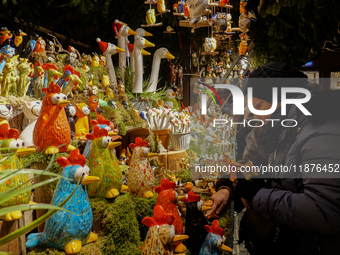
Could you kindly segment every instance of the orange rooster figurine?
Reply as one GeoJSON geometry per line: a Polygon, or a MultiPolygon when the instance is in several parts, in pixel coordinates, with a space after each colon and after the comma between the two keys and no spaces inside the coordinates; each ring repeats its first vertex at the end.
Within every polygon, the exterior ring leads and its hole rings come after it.
{"type": "Polygon", "coordinates": [[[36,151],[45,151],[45,154],[51,154],[61,152],[70,151],[76,149],[74,146],[70,145],[71,135],[70,127],[65,112],[64,107],[69,104],[66,95],[61,93],[61,88],[52,81],[48,88],[43,88],[42,92],[46,94],[43,100],[41,111],[36,123],[33,133],[33,142],[36,147],[36,151]],[[65,144],[64,145],[58,148],[61,144],[65,144]]]}
{"type": "MultiPolygon", "coordinates": [[[[161,185],[156,187],[155,190],[158,194],[157,201],[156,205],[161,205],[164,209],[166,213],[171,213],[174,217],[175,219],[173,223],[175,230],[176,235],[183,235],[183,224],[177,208],[177,200],[185,199],[185,196],[178,197],[176,190],[175,192],[176,184],[177,183],[169,181],[166,177],[161,180],[161,185]]],[[[174,247],[174,252],[176,253],[180,252],[181,253],[185,251],[186,249],[185,244],[184,246],[181,242],[180,244],[176,244],[174,247]]]]}

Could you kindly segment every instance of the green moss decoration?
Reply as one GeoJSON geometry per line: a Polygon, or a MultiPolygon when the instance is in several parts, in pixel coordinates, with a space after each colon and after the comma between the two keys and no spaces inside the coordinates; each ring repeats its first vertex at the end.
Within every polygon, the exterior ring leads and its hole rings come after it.
{"type": "Polygon", "coordinates": [[[90,199],[94,217],[94,222],[99,221],[103,227],[102,229],[103,233],[108,238],[103,242],[102,250],[104,254],[129,255],[138,255],[142,253],[140,248],[143,244],[140,239],[140,231],[139,231],[137,218],[135,214],[136,206],[129,194],[123,194],[112,200],[108,200],[104,198],[100,198],[90,199]]]}

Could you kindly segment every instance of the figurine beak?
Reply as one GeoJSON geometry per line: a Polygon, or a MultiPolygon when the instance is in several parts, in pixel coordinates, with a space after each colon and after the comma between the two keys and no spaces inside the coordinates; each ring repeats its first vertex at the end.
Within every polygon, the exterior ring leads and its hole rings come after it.
{"type": "Polygon", "coordinates": [[[60,100],[58,103],[58,105],[62,107],[67,105],[71,103],[70,102],[66,100],[60,100]]]}
{"type": "Polygon", "coordinates": [[[185,196],[178,196],[177,199],[177,201],[181,201],[185,199],[187,197],[185,196]]]}
{"type": "Polygon", "coordinates": [[[149,153],[148,156],[149,158],[152,157],[159,155],[156,153],[149,153]]]}
{"type": "Polygon", "coordinates": [[[168,51],[166,54],[166,58],[169,59],[175,59],[175,57],[168,51]]]}
{"type": "Polygon", "coordinates": [[[149,56],[152,54],[148,52],[143,49],[142,48],[141,53],[143,56],[149,56]]]}
{"type": "Polygon", "coordinates": [[[125,52],[125,50],[120,48],[116,46],[116,51],[117,53],[121,52],[125,52]]]}
{"type": "Polygon", "coordinates": [[[23,32],[20,32],[19,35],[22,36],[26,36],[27,34],[23,32]]]}
{"type": "Polygon", "coordinates": [[[175,236],[172,242],[171,243],[173,244],[177,243],[182,242],[188,239],[190,237],[187,235],[175,235],[175,236]]]}
{"type": "Polygon", "coordinates": [[[119,135],[117,133],[110,131],[109,133],[108,131],[108,136],[114,136],[119,135]]]}
{"type": "Polygon", "coordinates": [[[147,36],[152,36],[154,35],[146,31],[145,32],[145,36],[144,34],[145,38],[147,36]]]}
{"type": "Polygon", "coordinates": [[[206,212],[212,209],[212,207],[203,205],[201,210],[202,212],[206,212]]]}
{"type": "Polygon", "coordinates": [[[34,148],[20,148],[16,151],[16,155],[18,156],[22,156],[36,152],[36,149],[34,148]]]}
{"type": "Polygon", "coordinates": [[[222,245],[219,249],[223,251],[232,252],[233,250],[229,247],[225,245],[222,245]]]}
{"type": "Polygon", "coordinates": [[[121,145],[123,143],[119,142],[110,142],[108,146],[109,149],[112,149],[121,145]]]}
{"type": "Polygon", "coordinates": [[[129,27],[128,35],[137,35],[137,33],[130,28],[129,27]]]}
{"type": "Polygon", "coordinates": [[[147,40],[145,40],[145,44],[144,42],[145,47],[155,47],[155,45],[147,40]]]}
{"type": "Polygon", "coordinates": [[[100,181],[100,178],[96,176],[87,176],[82,180],[81,184],[82,182],[82,185],[88,185],[88,184],[100,181]]]}

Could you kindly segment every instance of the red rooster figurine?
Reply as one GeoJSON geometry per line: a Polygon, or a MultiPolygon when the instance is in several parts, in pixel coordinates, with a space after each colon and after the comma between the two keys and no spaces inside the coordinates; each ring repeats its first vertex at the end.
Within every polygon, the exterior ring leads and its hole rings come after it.
{"type": "Polygon", "coordinates": [[[36,147],[37,151],[45,151],[45,154],[51,154],[61,152],[70,151],[76,149],[75,147],[70,145],[71,135],[70,127],[64,109],[65,106],[69,104],[66,95],[61,93],[61,88],[52,81],[48,88],[43,88],[42,92],[46,94],[43,100],[41,111],[36,123],[33,134],[33,141],[36,147]],[[58,148],[61,144],[62,146],[58,148]]]}
{"type": "MultiPolygon", "coordinates": [[[[161,185],[156,187],[155,190],[158,194],[157,201],[156,205],[161,205],[164,209],[166,213],[170,213],[173,215],[175,219],[173,223],[175,230],[176,235],[182,235],[183,233],[183,224],[176,205],[177,200],[183,199],[186,197],[184,196],[178,197],[176,190],[175,192],[176,183],[170,181],[166,178],[161,179],[161,185]]],[[[181,243],[174,246],[175,250],[173,251],[182,253],[186,250],[186,246],[181,243]]]]}

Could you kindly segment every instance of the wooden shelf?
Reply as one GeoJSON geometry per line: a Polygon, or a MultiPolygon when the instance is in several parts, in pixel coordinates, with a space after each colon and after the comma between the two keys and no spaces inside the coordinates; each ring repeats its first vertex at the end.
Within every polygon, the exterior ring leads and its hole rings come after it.
{"type": "Polygon", "coordinates": [[[168,9],[163,12],[156,13],[156,16],[162,15],[166,13],[169,13],[171,11],[168,9]]]}
{"type": "Polygon", "coordinates": [[[150,24],[142,24],[141,27],[158,27],[163,25],[161,21],[160,23],[150,24]]]}
{"type": "Polygon", "coordinates": [[[201,55],[209,55],[214,56],[219,54],[219,52],[217,51],[213,51],[215,52],[201,52],[201,55]]]}
{"type": "Polygon", "coordinates": [[[217,3],[211,3],[207,6],[218,7],[219,7],[231,9],[234,7],[231,5],[225,4],[227,5],[223,4],[219,4],[219,2],[215,2],[217,3]]]}
{"type": "Polygon", "coordinates": [[[189,21],[187,20],[183,20],[179,21],[179,26],[184,27],[197,28],[204,27],[208,27],[210,26],[208,22],[208,20],[204,20],[198,21],[199,22],[192,24],[194,25],[189,25],[189,21]]]}

